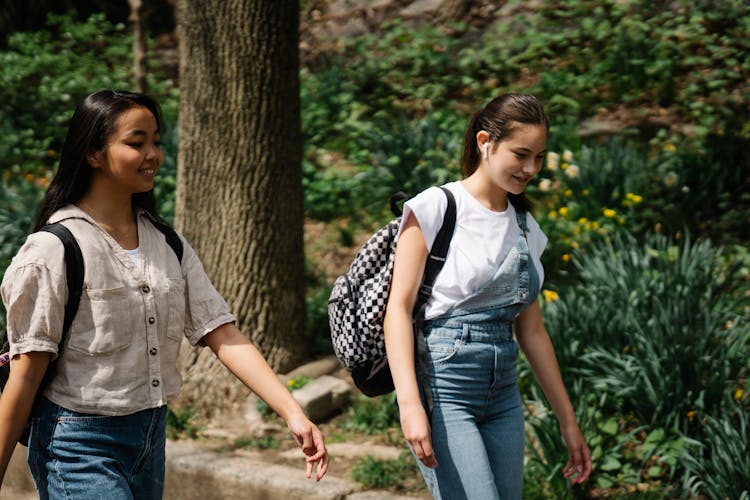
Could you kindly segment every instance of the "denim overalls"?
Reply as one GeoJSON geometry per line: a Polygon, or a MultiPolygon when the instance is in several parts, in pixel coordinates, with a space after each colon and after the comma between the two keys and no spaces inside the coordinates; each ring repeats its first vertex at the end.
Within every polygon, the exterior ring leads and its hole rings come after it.
{"type": "Polygon", "coordinates": [[[425,322],[424,330],[427,347],[428,376],[434,405],[431,420],[433,445],[438,467],[431,470],[418,461],[433,498],[446,500],[469,499],[520,499],[522,494],[524,451],[524,433],[523,408],[517,384],[516,360],[519,348],[513,337],[513,319],[525,308],[535,300],[540,288],[539,276],[531,260],[525,234],[528,230],[525,213],[517,211],[517,219],[521,232],[519,239],[490,280],[472,295],[456,304],[442,316],[425,322]]]}

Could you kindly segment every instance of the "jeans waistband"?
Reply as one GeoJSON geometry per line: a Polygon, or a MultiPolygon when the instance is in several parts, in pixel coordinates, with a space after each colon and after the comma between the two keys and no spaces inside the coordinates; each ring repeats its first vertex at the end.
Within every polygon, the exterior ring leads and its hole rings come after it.
{"type": "Polygon", "coordinates": [[[473,320],[469,317],[450,317],[448,318],[431,320],[425,323],[425,335],[428,336],[433,334],[440,335],[448,334],[455,335],[459,333],[466,340],[511,340],[513,336],[513,327],[512,322],[493,320],[479,321],[473,320]]]}

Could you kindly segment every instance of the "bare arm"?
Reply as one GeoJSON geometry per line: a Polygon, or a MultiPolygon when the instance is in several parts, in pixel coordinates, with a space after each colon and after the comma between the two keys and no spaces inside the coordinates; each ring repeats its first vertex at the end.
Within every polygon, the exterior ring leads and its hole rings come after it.
{"type": "Polygon", "coordinates": [[[536,301],[519,315],[515,322],[517,339],[559,422],[561,431],[569,452],[569,459],[563,471],[563,475],[574,483],[581,483],[586,480],[591,471],[591,462],[590,453],[577,424],[575,414],[564,386],[553,347],[543,322],[539,302],[536,301]]]}
{"type": "Polygon", "coordinates": [[[241,381],[262,399],[285,420],[293,437],[307,457],[306,475],[309,479],[312,474],[313,464],[318,463],[318,469],[314,479],[319,481],[326,473],[328,466],[328,455],[321,432],[304,414],[301,408],[255,346],[240,331],[233,323],[227,323],[206,335],[203,340],[225,366],[241,381]]]}
{"type": "Polygon", "coordinates": [[[9,462],[18,440],[22,433],[31,412],[37,390],[41,383],[49,363],[50,354],[43,352],[34,352],[26,354],[21,354],[13,360],[8,381],[0,399],[0,484],[1,486],[9,462]]]}
{"type": "Polygon", "coordinates": [[[428,254],[423,234],[415,217],[410,213],[399,237],[395,257],[394,266],[384,324],[386,351],[399,405],[401,425],[405,437],[413,447],[416,455],[426,465],[434,468],[437,464],[431,444],[431,433],[427,416],[422,405],[414,365],[414,349],[412,315],[428,254]]]}

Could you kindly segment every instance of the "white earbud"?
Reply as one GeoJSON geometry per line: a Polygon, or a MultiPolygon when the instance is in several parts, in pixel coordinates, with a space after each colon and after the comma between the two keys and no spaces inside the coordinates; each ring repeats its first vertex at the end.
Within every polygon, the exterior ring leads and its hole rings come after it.
{"type": "Polygon", "coordinates": [[[487,141],[485,144],[484,142],[483,148],[484,158],[487,159],[489,158],[488,149],[489,145],[487,141]]]}

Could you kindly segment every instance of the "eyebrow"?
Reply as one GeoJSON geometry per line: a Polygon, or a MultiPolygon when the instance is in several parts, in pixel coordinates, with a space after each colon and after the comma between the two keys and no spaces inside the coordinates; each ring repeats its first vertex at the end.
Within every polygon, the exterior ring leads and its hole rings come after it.
{"type": "MultiPolygon", "coordinates": [[[[524,146],[516,146],[518,147],[510,148],[516,151],[528,152],[530,153],[534,151],[524,146]]],[[[546,148],[539,152],[539,154],[547,153],[547,149],[546,148]]]]}
{"type": "MultiPolygon", "coordinates": [[[[129,131],[126,133],[129,137],[133,135],[146,137],[149,134],[145,131],[140,129],[136,129],[134,130],[129,131]]],[[[153,133],[160,135],[160,131],[158,129],[153,133]]]]}

